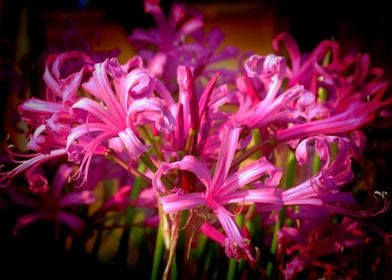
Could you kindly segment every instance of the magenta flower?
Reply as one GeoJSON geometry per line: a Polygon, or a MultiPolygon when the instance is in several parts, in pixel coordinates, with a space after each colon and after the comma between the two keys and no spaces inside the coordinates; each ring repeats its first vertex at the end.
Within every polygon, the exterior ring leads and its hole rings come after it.
{"type": "MultiPolygon", "coordinates": [[[[85,222],[77,215],[68,210],[71,206],[89,204],[95,201],[95,197],[92,191],[72,189],[72,191],[65,193],[64,189],[71,174],[73,168],[66,165],[61,165],[57,171],[52,182],[50,183],[49,190],[50,191],[37,193],[37,202],[35,206],[35,212],[21,216],[17,221],[15,231],[27,226],[40,220],[50,221],[51,220],[63,223],[76,232],[80,232],[85,225],[85,222]]],[[[36,178],[28,178],[30,184],[36,182],[36,178]]],[[[26,174],[30,176],[34,174],[26,174]]]]}
{"type": "Polygon", "coordinates": [[[77,97],[77,92],[83,80],[83,78],[93,70],[93,62],[90,57],[82,52],[76,51],[72,51],[59,54],[55,54],[51,55],[47,58],[44,76],[43,77],[47,87],[46,92],[46,101],[55,102],[67,105],[74,103],[77,97]]]}
{"type": "Polygon", "coordinates": [[[71,129],[72,119],[71,115],[69,113],[69,108],[63,104],[59,103],[42,100],[35,98],[26,101],[20,105],[18,109],[23,120],[35,129],[29,136],[29,141],[27,145],[27,149],[44,154],[49,154],[52,150],[64,148],[66,144],[66,139],[71,129]]]}
{"type": "Polygon", "coordinates": [[[285,33],[282,33],[275,37],[273,44],[273,48],[277,51],[281,50],[279,44],[282,43],[286,46],[290,59],[290,65],[292,66],[286,69],[286,74],[289,79],[289,86],[292,86],[298,84],[304,85],[307,89],[310,89],[312,80],[313,82],[314,68],[315,63],[321,65],[328,51],[332,51],[332,64],[337,60],[339,53],[339,45],[335,42],[326,40],[322,42],[305,58],[305,56],[301,56],[301,54],[295,40],[285,33]]]}
{"type": "Polygon", "coordinates": [[[353,176],[351,169],[351,152],[350,145],[347,139],[329,136],[320,136],[312,138],[306,139],[299,144],[296,150],[296,156],[299,164],[304,164],[310,161],[310,157],[307,145],[313,142],[315,151],[324,163],[319,172],[304,182],[283,192],[282,197],[285,205],[315,205],[328,207],[332,210],[340,212],[344,212],[344,205],[356,204],[351,192],[339,192],[339,188],[351,181],[353,176]],[[332,161],[332,153],[330,143],[336,143],[337,147],[337,153],[336,158],[332,161]]]}
{"type": "MultiPolygon", "coordinates": [[[[174,90],[177,86],[172,82],[175,81],[177,67],[180,65],[193,68],[195,77],[202,75],[210,79],[218,70],[208,66],[220,61],[236,57],[238,52],[236,48],[229,46],[218,52],[219,45],[223,42],[224,36],[222,32],[217,29],[212,29],[205,37],[202,29],[204,25],[202,14],[194,10],[188,9],[182,4],[176,2],[172,7],[167,18],[159,5],[159,1],[144,1],[145,12],[153,15],[157,25],[156,29],[147,30],[135,29],[129,38],[135,49],[139,50],[138,54],[148,63],[149,72],[155,77],[162,79],[169,90],[174,90]]],[[[235,81],[235,72],[223,68],[222,72],[225,72],[225,80],[235,81]]]]}
{"type": "Polygon", "coordinates": [[[281,91],[281,87],[283,80],[286,67],[284,58],[273,55],[262,56],[252,55],[245,63],[245,75],[238,80],[239,89],[251,98],[253,102],[246,102],[240,105],[238,110],[234,116],[236,122],[245,125],[250,129],[257,128],[264,128],[274,123],[285,122],[300,122],[298,113],[293,105],[295,101],[305,94],[303,87],[299,85],[290,88],[283,92],[281,91]]]}
{"type": "Polygon", "coordinates": [[[276,37],[273,43],[275,50],[280,51],[279,43],[284,43],[288,51],[290,59],[290,67],[286,68],[285,75],[289,80],[289,86],[300,85],[304,87],[305,91],[310,93],[306,101],[302,106],[301,115],[306,122],[293,125],[278,131],[275,138],[279,141],[285,142],[290,140],[303,139],[320,134],[341,135],[348,137],[348,133],[361,128],[373,120],[381,108],[391,104],[391,99],[381,101],[388,84],[383,78],[383,73],[382,69],[370,67],[369,55],[363,54],[353,54],[341,55],[338,43],[334,41],[323,41],[307,56],[300,54],[298,47],[293,39],[283,32],[276,37]]]}
{"type": "Polygon", "coordinates": [[[315,151],[321,159],[323,163],[319,171],[309,179],[290,189],[283,191],[282,198],[285,205],[311,205],[325,207],[333,212],[351,216],[369,217],[384,212],[389,206],[389,200],[380,201],[376,196],[372,196],[371,208],[365,209],[361,209],[355,200],[351,192],[341,192],[339,189],[349,183],[353,179],[353,174],[351,168],[351,158],[353,154],[350,143],[348,139],[331,136],[321,136],[306,139],[299,144],[296,150],[296,156],[299,164],[302,165],[309,162],[311,157],[315,155],[308,152],[308,145],[313,143],[315,151]],[[331,144],[336,145],[337,153],[333,155],[331,144]]]}
{"type": "Polygon", "coordinates": [[[9,185],[10,181],[17,176],[24,172],[34,168],[52,159],[58,158],[67,154],[66,149],[55,149],[57,150],[52,150],[47,154],[43,154],[39,153],[26,155],[18,154],[12,152],[8,152],[14,156],[20,156],[23,160],[12,160],[17,163],[19,164],[13,169],[9,171],[3,172],[3,170],[0,174],[0,186],[9,185]]]}
{"type": "MultiPolygon", "coordinates": [[[[336,273],[341,269],[337,268],[340,266],[344,267],[345,263],[329,263],[321,258],[336,253],[344,249],[352,247],[363,242],[363,234],[358,228],[358,223],[348,218],[344,218],[342,222],[338,224],[332,222],[330,217],[322,219],[315,219],[302,221],[302,228],[284,228],[280,231],[279,236],[280,241],[287,244],[284,253],[289,256],[292,256],[286,265],[283,271],[285,279],[295,279],[300,272],[312,266],[322,268],[324,277],[337,277],[336,273]]],[[[348,272],[344,270],[346,274],[348,272]]]]}
{"type": "Polygon", "coordinates": [[[369,55],[357,53],[343,54],[336,41],[323,41],[310,54],[302,54],[294,40],[286,34],[277,35],[272,45],[277,52],[284,44],[288,58],[274,54],[259,55],[248,52],[238,59],[235,47],[221,47],[224,37],[217,27],[205,33],[202,13],[187,8],[182,4],[173,4],[167,16],[157,0],[144,0],[144,11],[155,19],[156,27],[148,30],[135,29],[129,38],[138,55],[121,64],[113,52],[97,53],[81,38],[75,42],[82,51],[63,52],[48,56],[43,77],[46,88],[42,99],[34,97],[24,102],[18,107],[21,118],[28,124],[26,154],[20,154],[9,144],[0,175],[0,220],[6,214],[5,228],[28,231],[30,225],[38,221],[53,224],[60,241],[67,242],[62,247],[78,260],[103,261],[113,260],[116,267],[138,269],[154,248],[151,279],[159,278],[163,259],[167,260],[163,279],[189,274],[192,278],[206,278],[213,268],[227,268],[226,279],[233,279],[259,275],[263,278],[339,278],[338,269],[348,269],[348,278],[358,276],[359,271],[346,261],[352,247],[368,239],[358,229],[361,222],[378,231],[382,231],[368,219],[386,211],[391,203],[385,192],[374,191],[372,195],[357,201],[356,191],[373,184],[375,177],[364,168],[364,180],[357,183],[352,167],[353,158],[362,164],[365,158],[366,138],[363,128],[378,117],[385,117],[385,108],[392,103],[391,97],[385,97],[388,83],[383,78],[383,70],[371,67],[369,55]],[[214,258],[213,248],[206,248],[206,238],[195,239],[199,233],[219,244],[229,258],[214,258]],[[199,260],[198,266],[175,257],[177,248],[187,254],[197,239],[198,247],[188,260],[199,260]],[[222,67],[222,60],[235,58],[240,66],[235,70],[222,67]],[[251,236],[270,252],[259,262],[259,251],[251,236]],[[23,207],[23,214],[12,208],[13,204],[23,207]],[[141,251],[129,257],[129,247],[141,251]],[[75,240],[67,233],[71,231],[80,234],[75,240]],[[156,228],[144,231],[144,227],[156,228]]]}
{"type": "Polygon", "coordinates": [[[234,156],[239,138],[240,128],[227,128],[223,136],[223,140],[216,167],[212,178],[206,164],[192,156],[185,156],[182,160],[171,163],[162,163],[155,175],[153,181],[153,185],[156,190],[161,193],[160,199],[163,209],[167,213],[171,213],[204,206],[212,210],[217,217],[226,234],[227,238],[224,243],[226,254],[238,260],[243,257],[255,260],[249,248],[249,242],[241,233],[232,217],[233,216],[224,205],[234,203],[256,203],[274,205],[278,210],[281,206],[281,200],[279,192],[275,188],[280,181],[281,171],[271,164],[265,158],[255,161],[239,171],[230,174],[230,166],[234,156]],[[196,185],[193,189],[198,189],[202,190],[189,193],[185,193],[181,191],[181,186],[175,187],[169,195],[162,181],[162,176],[173,169],[184,170],[194,173],[200,181],[200,185],[196,185]],[[264,184],[272,187],[245,189],[244,187],[260,179],[264,175],[270,176],[265,180],[264,184]]]}
{"type": "Polygon", "coordinates": [[[79,175],[85,180],[88,175],[88,167],[94,154],[104,154],[108,147],[118,151],[124,151],[131,161],[135,160],[147,149],[139,138],[136,126],[154,122],[156,130],[172,131],[174,120],[164,100],[153,96],[155,81],[146,71],[136,65],[140,61],[133,59],[125,65],[120,65],[117,61],[112,59],[96,65],[91,79],[83,85],[84,89],[96,99],[83,97],[71,106],[72,117],[80,123],[73,127],[67,138],[67,148],[69,153],[76,156],[75,161],[80,163],[79,175]]]}
{"type": "Polygon", "coordinates": [[[127,209],[130,205],[130,197],[132,190],[131,186],[126,185],[128,186],[123,186],[119,188],[117,192],[111,197],[105,201],[103,205],[101,210],[102,212],[113,211],[123,211],[127,209]]]}
{"type": "Polygon", "coordinates": [[[346,133],[358,129],[367,124],[374,119],[375,115],[380,108],[390,104],[392,100],[381,102],[376,100],[368,103],[362,102],[352,102],[344,111],[336,113],[335,115],[322,119],[294,125],[282,130],[278,131],[276,135],[276,140],[286,142],[291,140],[302,139],[320,134],[338,135],[342,133],[346,133]]]}

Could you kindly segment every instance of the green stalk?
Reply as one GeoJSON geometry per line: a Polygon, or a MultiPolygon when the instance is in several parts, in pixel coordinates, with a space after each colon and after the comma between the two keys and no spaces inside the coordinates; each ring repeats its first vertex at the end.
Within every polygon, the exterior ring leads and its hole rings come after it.
{"type": "Polygon", "coordinates": [[[198,239],[198,244],[197,248],[193,250],[194,254],[198,257],[196,258],[200,258],[205,250],[207,241],[209,239],[204,235],[200,235],[198,239]]]}
{"type": "Polygon", "coordinates": [[[162,229],[161,222],[158,227],[158,232],[157,230],[155,249],[154,248],[153,264],[151,278],[151,280],[157,280],[159,277],[160,267],[163,255],[164,249],[164,244],[162,234],[162,229]]]}
{"type": "Polygon", "coordinates": [[[162,279],[164,280],[168,279],[170,272],[173,268],[172,267],[173,264],[175,259],[175,255],[179,237],[180,219],[180,212],[175,212],[172,221],[170,237],[170,243],[169,254],[164,273],[162,279]]]}
{"type": "Polygon", "coordinates": [[[148,140],[152,145],[152,147],[154,151],[154,153],[160,161],[164,161],[164,158],[160,147],[159,147],[157,139],[152,135],[151,131],[144,126],[142,126],[141,128],[141,132],[144,134],[141,136],[146,136],[143,138],[148,139],[148,140]]]}
{"type": "MultiPolygon", "coordinates": [[[[283,189],[287,189],[295,184],[295,176],[296,162],[294,152],[290,150],[288,155],[287,164],[283,189]]],[[[273,233],[273,237],[270,250],[271,254],[276,257],[277,253],[278,243],[278,237],[277,239],[278,232],[282,227],[285,221],[286,211],[287,210],[283,209],[279,213],[279,217],[275,225],[273,233]]],[[[273,261],[269,261],[267,265],[267,274],[269,278],[272,278],[276,270],[276,268],[273,261]]]]}
{"type": "MultiPolygon", "coordinates": [[[[129,239],[132,233],[132,227],[125,227],[123,230],[118,247],[116,258],[116,262],[117,264],[125,266],[127,261],[128,255],[128,251],[130,239],[129,239]]],[[[136,177],[132,190],[132,192],[130,196],[131,200],[135,200],[138,196],[140,192],[143,183],[143,179],[140,177],[136,177]]],[[[127,225],[131,225],[133,222],[135,211],[132,207],[129,207],[126,212],[124,224],[127,225]]],[[[138,172],[143,173],[145,172],[146,168],[145,164],[140,163],[138,168],[138,172]]]]}
{"type": "MultiPolygon", "coordinates": [[[[136,199],[139,195],[140,191],[141,190],[143,181],[141,177],[136,177],[133,186],[131,195],[131,199],[132,201],[136,199]]],[[[137,169],[138,173],[143,174],[145,173],[147,168],[146,167],[144,164],[140,163],[137,169]]]]}
{"type": "Polygon", "coordinates": [[[197,143],[198,135],[199,131],[195,129],[191,128],[190,127],[188,137],[186,143],[185,150],[185,154],[190,155],[196,155],[197,147],[197,143]]]}
{"type": "Polygon", "coordinates": [[[213,246],[215,246],[215,244],[206,248],[208,248],[208,250],[204,267],[204,271],[206,271],[208,277],[210,277],[209,272],[211,272],[211,268],[212,268],[215,255],[215,250],[217,249],[213,246]]]}
{"type": "Polygon", "coordinates": [[[238,167],[243,161],[249,158],[254,154],[258,152],[262,147],[268,143],[271,143],[270,139],[254,146],[240,155],[236,158],[233,161],[231,165],[231,169],[238,167]]]}
{"type": "Polygon", "coordinates": [[[229,265],[227,274],[226,279],[227,280],[232,280],[236,279],[236,275],[237,261],[231,258],[229,261],[229,265]]]}
{"type": "Polygon", "coordinates": [[[177,263],[175,255],[174,257],[171,270],[171,275],[170,279],[173,280],[179,279],[178,278],[178,274],[177,263]]]}
{"type": "MultiPolygon", "coordinates": [[[[237,275],[238,270],[239,272],[240,265],[236,260],[232,259],[229,260],[229,264],[228,271],[226,277],[227,280],[233,280],[238,278],[237,275]]],[[[237,224],[240,228],[243,226],[244,222],[244,216],[243,214],[239,214],[235,216],[235,220],[237,224]]]]}
{"type": "MultiPolygon", "coordinates": [[[[322,103],[326,101],[328,98],[328,94],[327,90],[321,87],[318,90],[318,101],[322,103]]],[[[323,60],[322,66],[326,66],[330,63],[331,59],[331,51],[328,51],[325,56],[323,60]]],[[[325,78],[321,76],[317,79],[320,81],[323,81],[324,79],[325,78]]]]}
{"type": "Polygon", "coordinates": [[[136,178],[140,178],[147,182],[151,184],[151,179],[146,176],[141,172],[135,169],[131,168],[129,168],[129,165],[121,159],[110,149],[107,149],[104,155],[107,160],[113,161],[117,163],[120,166],[132,174],[135,175],[136,178]]]}
{"type": "Polygon", "coordinates": [[[155,164],[152,160],[148,154],[149,153],[144,152],[140,157],[140,158],[145,165],[154,173],[156,172],[158,168],[157,168],[155,164]]]}
{"type": "Polygon", "coordinates": [[[320,170],[321,166],[321,161],[320,157],[316,154],[315,153],[313,160],[312,168],[313,174],[317,173],[320,170]]]}

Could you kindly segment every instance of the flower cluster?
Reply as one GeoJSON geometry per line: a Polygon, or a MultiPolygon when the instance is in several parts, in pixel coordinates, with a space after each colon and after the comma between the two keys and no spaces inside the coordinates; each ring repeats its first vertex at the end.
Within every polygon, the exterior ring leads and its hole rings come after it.
{"type": "Polygon", "coordinates": [[[31,210],[17,218],[14,235],[39,220],[53,221],[58,231],[61,223],[67,226],[69,236],[87,241],[98,232],[97,245],[105,227],[115,227],[121,212],[128,211],[124,221],[131,227],[159,228],[155,250],[159,250],[160,237],[170,253],[165,257],[158,254],[157,258],[166,258],[165,278],[172,271],[178,240],[182,240],[188,256],[195,247],[205,251],[206,236],[221,246],[228,258],[247,262],[251,268],[272,276],[280,266],[287,280],[311,267],[318,267],[324,276],[333,276],[334,271],[323,257],[360,244],[363,240],[359,219],[380,214],[390,206],[385,194],[369,194],[366,207],[358,202],[348,186],[354,177],[352,162],[363,162],[366,139],[363,128],[371,123],[392,101],[383,97],[387,88],[382,69],[371,66],[369,56],[361,53],[342,54],[336,41],[323,41],[308,55],[301,54],[295,41],[288,34],[280,34],[272,41],[276,54],[250,54],[237,69],[217,68],[214,63],[230,59],[240,59],[235,47],[219,48],[223,38],[222,32],[215,28],[205,35],[202,15],[179,4],[173,6],[167,18],[156,1],[145,0],[145,11],[155,17],[157,28],[149,30],[136,29],[129,38],[138,54],[122,65],[116,57],[99,58],[92,52],[75,51],[51,54],[46,61],[44,79],[46,86],[45,96],[24,101],[19,107],[20,116],[29,126],[27,149],[31,153],[21,154],[7,146],[8,155],[16,165],[7,164],[1,174],[2,192],[10,194],[10,200],[31,210]],[[288,57],[280,56],[282,47],[287,49],[288,57]],[[90,210],[80,213],[80,205],[90,210]]]}

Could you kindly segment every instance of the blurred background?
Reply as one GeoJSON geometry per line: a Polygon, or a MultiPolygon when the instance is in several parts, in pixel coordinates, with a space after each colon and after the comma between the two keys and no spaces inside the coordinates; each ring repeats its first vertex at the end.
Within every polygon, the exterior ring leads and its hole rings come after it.
{"type": "MultiPolygon", "coordinates": [[[[15,90],[34,95],[38,94],[45,56],[49,53],[75,49],[82,49],[92,46],[94,50],[112,50],[118,47],[122,50],[119,57],[122,63],[134,53],[127,38],[135,27],[147,27],[155,25],[152,17],[144,13],[142,0],[60,0],[56,1],[46,0],[31,1],[27,0],[0,0],[0,91],[3,96],[0,111],[4,120],[6,111],[7,94],[15,90]],[[29,88],[16,88],[22,83],[14,81],[29,76],[29,88]]],[[[272,51],[272,38],[281,31],[286,31],[292,34],[303,52],[310,51],[323,39],[334,39],[341,43],[344,52],[354,48],[360,51],[369,53],[373,65],[385,68],[387,78],[392,76],[391,32],[392,20],[388,14],[387,1],[375,0],[352,4],[345,1],[331,0],[321,4],[314,1],[266,0],[188,0],[183,2],[204,12],[207,29],[218,25],[226,34],[226,44],[232,44],[239,47],[241,51],[250,50],[259,54],[265,54],[272,51]]],[[[161,4],[167,12],[174,0],[162,0],[161,4]]],[[[2,133],[0,138],[4,139],[4,129],[1,129],[2,133]]]]}
{"type": "MultiPolygon", "coordinates": [[[[361,51],[370,53],[373,63],[387,69],[387,73],[391,74],[391,30],[392,20],[388,13],[386,1],[376,0],[363,2],[362,4],[352,4],[345,1],[331,0],[321,4],[314,1],[266,0],[245,0],[241,1],[231,0],[179,0],[189,6],[197,8],[204,13],[207,27],[218,26],[226,33],[226,44],[234,44],[242,50],[250,50],[261,54],[271,51],[271,38],[281,31],[287,31],[292,34],[303,51],[310,51],[323,39],[336,39],[347,50],[355,47],[361,51]]],[[[35,67],[44,52],[51,48],[76,48],[78,42],[61,42],[61,37],[72,27],[97,49],[112,49],[118,46],[123,50],[119,58],[124,60],[133,52],[126,38],[135,27],[148,27],[154,24],[152,17],[144,13],[142,0],[125,1],[121,0],[39,0],[35,1],[23,0],[0,0],[0,33],[2,68],[6,59],[8,63],[14,62],[19,67],[35,67]]],[[[161,3],[166,12],[174,0],[162,0],[161,3]]]]}
{"type": "MultiPolygon", "coordinates": [[[[120,48],[120,62],[124,62],[135,53],[127,39],[135,27],[154,27],[154,22],[152,17],[144,13],[143,0],[39,0],[35,1],[21,0],[0,0],[0,116],[1,120],[0,139],[3,142],[7,134],[15,135],[17,141],[23,150],[24,125],[20,123],[17,114],[17,104],[26,97],[39,96],[42,90],[42,76],[45,58],[50,53],[76,49],[81,50],[107,51],[120,48]]],[[[339,42],[344,52],[356,49],[363,53],[369,53],[372,65],[384,68],[386,79],[392,79],[392,54],[391,47],[392,33],[390,28],[392,19],[387,1],[375,0],[351,4],[346,1],[333,0],[321,2],[316,1],[264,0],[190,0],[178,1],[199,10],[205,15],[206,29],[218,26],[226,35],[225,45],[234,45],[242,51],[250,50],[259,54],[266,54],[272,51],[272,40],[274,36],[283,31],[290,33],[297,41],[302,52],[310,52],[322,39],[333,39],[339,42]]],[[[390,191],[392,183],[390,172],[392,155],[391,140],[392,133],[390,117],[389,121],[377,123],[375,128],[367,130],[368,140],[367,158],[368,162],[365,173],[376,179],[370,183],[390,191]]],[[[40,263],[39,257],[50,256],[51,248],[41,254],[36,252],[45,236],[35,244],[19,243],[8,244],[5,250],[1,249],[0,260],[6,259],[12,250],[16,260],[22,255],[25,262],[40,263]]],[[[390,219],[390,215],[380,217],[376,222],[387,230],[392,231],[390,222],[385,223],[386,218],[390,219]]],[[[0,221],[0,246],[10,240],[0,221]]],[[[173,0],[161,0],[162,7],[168,12],[173,0]]],[[[2,213],[0,203],[0,219],[4,219],[8,213],[2,213]]],[[[46,258],[41,261],[50,262],[50,258],[46,258]]]]}

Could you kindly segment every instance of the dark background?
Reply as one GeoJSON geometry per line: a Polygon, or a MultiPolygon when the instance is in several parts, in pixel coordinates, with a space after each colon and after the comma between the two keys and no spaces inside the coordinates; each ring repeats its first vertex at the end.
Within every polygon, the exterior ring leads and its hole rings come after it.
{"type": "MultiPolygon", "coordinates": [[[[5,113],[9,110],[7,101],[11,92],[23,95],[23,77],[29,77],[31,94],[38,95],[39,82],[41,73],[38,66],[43,53],[48,47],[45,40],[45,31],[48,27],[47,15],[84,11],[95,15],[97,10],[103,12],[105,21],[120,24],[129,34],[134,27],[152,26],[154,22],[143,10],[143,0],[90,0],[56,0],[23,1],[19,0],[0,0],[0,90],[1,142],[5,137],[4,129],[5,113]],[[28,17],[27,34],[29,45],[29,52],[18,58],[16,51],[21,46],[17,46],[20,15],[23,8],[27,9],[28,17]]],[[[379,66],[385,69],[387,79],[391,79],[392,68],[391,39],[392,16],[385,0],[364,1],[348,3],[344,0],[316,1],[263,0],[257,1],[247,0],[240,3],[260,2],[276,15],[276,25],[272,27],[275,32],[288,31],[293,35],[302,51],[311,51],[321,40],[335,38],[346,52],[353,48],[370,54],[372,65],[379,66]]],[[[64,269],[66,264],[75,265],[75,261],[71,257],[59,259],[57,244],[50,236],[36,234],[41,237],[32,242],[28,240],[15,242],[9,234],[12,229],[3,227],[12,225],[12,214],[0,212],[0,268],[4,267],[17,274],[33,272],[38,275],[49,266],[56,269],[64,269]],[[15,270],[11,266],[19,263],[20,267],[15,270]],[[65,265],[59,265],[58,261],[63,261],[65,265]]],[[[369,173],[376,177],[374,184],[381,189],[390,190],[392,185],[390,171],[392,155],[391,143],[391,121],[377,124],[382,128],[367,130],[369,146],[366,152],[369,173]]],[[[78,280],[82,275],[77,276],[73,275],[83,263],[78,263],[75,268],[67,271],[59,271],[57,275],[48,274],[48,278],[59,279],[73,277],[78,280]]],[[[89,267],[96,272],[90,274],[85,270],[84,279],[104,278],[112,272],[110,269],[89,267]]],[[[387,231],[391,231],[390,214],[378,218],[374,223],[387,231]]],[[[237,0],[204,0],[192,1],[182,1],[189,4],[237,3],[237,0]]],[[[162,5],[167,12],[174,1],[162,0],[162,5]]]]}
{"type": "MultiPolygon", "coordinates": [[[[387,7],[387,1],[378,0],[357,2],[332,0],[320,3],[316,1],[262,0],[245,0],[240,3],[262,3],[274,9],[279,21],[288,21],[290,30],[298,42],[302,50],[307,51],[312,49],[320,40],[334,38],[339,41],[352,41],[362,51],[370,52],[375,61],[382,63],[386,56],[390,59],[391,39],[390,25],[392,26],[390,11],[387,7]]],[[[27,7],[29,15],[29,34],[32,46],[31,50],[33,56],[39,54],[45,46],[43,44],[43,32],[45,28],[42,18],[45,13],[56,11],[74,11],[98,9],[102,9],[107,16],[107,20],[119,23],[130,31],[136,26],[144,26],[153,24],[151,18],[143,13],[143,1],[139,0],[126,1],[120,0],[61,0],[57,1],[45,0],[32,1],[12,0],[0,0],[0,38],[7,40],[14,44],[17,35],[20,11],[22,7],[27,7]]],[[[189,0],[187,1],[176,1],[190,4],[237,3],[237,0],[189,0]]],[[[160,0],[166,12],[174,1],[170,0],[160,0]]],[[[277,32],[288,27],[277,26],[277,32]]]]}

